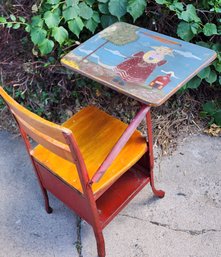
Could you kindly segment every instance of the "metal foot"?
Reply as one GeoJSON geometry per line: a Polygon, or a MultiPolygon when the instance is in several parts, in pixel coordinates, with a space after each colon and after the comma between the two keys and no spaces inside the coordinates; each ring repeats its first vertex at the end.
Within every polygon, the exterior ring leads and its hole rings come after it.
{"type": "Polygon", "coordinates": [[[157,190],[151,186],[152,188],[152,192],[153,190],[154,195],[160,198],[163,198],[165,196],[165,192],[162,190],[157,190]]]}
{"type": "Polygon", "coordinates": [[[53,210],[50,206],[49,203],[49,199],[48,194],[46,189],[42,187],[42,191],[45,203],[45,209],[48,214],[50,214],[54,211],[53,210]]]}
{"type": "Polygon", "coordinates": [[[49,214],[50,214],[54,211],[53,210],[50,206],[46,208],[46,212],[49,214]]]}
{"type": "Polygon", "coordinates": [[[153,169],[150,173],[150,184],[153,192],[155,196],[160,197],[158,198],[163,198],[165,196],[165,192],[162,190],[157,190],[155,187],[154,182],[153,169]]]}

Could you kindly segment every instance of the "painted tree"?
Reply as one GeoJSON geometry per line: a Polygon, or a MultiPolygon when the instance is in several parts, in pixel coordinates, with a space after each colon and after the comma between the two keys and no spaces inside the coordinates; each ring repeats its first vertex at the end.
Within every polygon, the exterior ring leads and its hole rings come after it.
{"type": "Polygon", "coordinates": [[[100,32],[98,35],[99,36],[102,38],[106,39],[106,41],[99,46],[93,51],[82,59],[83,60],[87,59],[90,55],[94,53],[99,49],[106,45],[109,42],[116,45],[125,45],[132,42],[136,41],[138,39],[137,30],[140,28],[126,23],[119,22],[121,23],[116,23],[100,32]]]}

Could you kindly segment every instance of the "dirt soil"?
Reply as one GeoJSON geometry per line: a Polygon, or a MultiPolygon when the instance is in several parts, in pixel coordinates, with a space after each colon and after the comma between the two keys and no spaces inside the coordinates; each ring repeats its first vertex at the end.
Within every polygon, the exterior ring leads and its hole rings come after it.
{"type": "MultiPolygon", "coordinates": [[[[88,105],[95,105],[113,115],[128,123],[138,110],[139,106],[138,102],[81,76],[75,74],[62,67],[61,64],[52,57],[43,58],[39,57],[35,57],[32,53],[32,47],[26,33],[21,30],[16,30],[0,29],[1,38],[0,43],[0,84],[7,88],[10,94],[19,102],[36,113],[54,122],[61,123],[82,107],[88,105]]],[[[199,114],[202,104],[208,100],[212,99],[216,93],[213,89],[202,85],[198,91],[187,91],[182,93],[178,93],[172,97],[166,103],[159,107],[152,110],[154,138],[154,143],[160,146],[164,154],[169,152],[176,146],[177,136],[185,136],[204,131],[207,125],[207,121],[199,118],[199,114]]],[[[12,120],[5,106],[0,101],[0,129],[5,129],[13,132],[17,132],[15,123],[12,120]]],[[[145,125],[144,123],[139,128],[145,135],[145,125]]]]}

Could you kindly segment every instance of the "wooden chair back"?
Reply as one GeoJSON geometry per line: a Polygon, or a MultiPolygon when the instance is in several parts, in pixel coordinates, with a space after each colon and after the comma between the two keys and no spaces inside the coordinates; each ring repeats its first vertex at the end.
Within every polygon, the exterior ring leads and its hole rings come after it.
{"type": "Polygon", "coordinates": [[[19,126],[22,135],[27,136],[27,135],[35,141],[54,153],[63,158],[67,160],[76,163],[76,156],[73,156],[73,153],[70,148],[67,141],[67,136],[72,136],[72,131],[62,126],[55,124],[44,119],[33,113],[25,108],[19,104],[12,98],[6,93],[2,87],[0,87],[0,93],[9,108],[9,109],[15,118],[19,126]]]}

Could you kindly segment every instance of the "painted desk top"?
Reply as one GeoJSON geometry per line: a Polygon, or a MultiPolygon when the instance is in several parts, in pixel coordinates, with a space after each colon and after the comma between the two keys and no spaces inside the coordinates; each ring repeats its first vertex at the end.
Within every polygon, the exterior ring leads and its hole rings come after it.
{"type": "Polygon", "coordinates": [[[88,40],[63,57],[61,61],[64,65],[73,70],[131,97],[151,106],[158,106],[165,102],[166,100],[200,71],[211,63],[216,57],[216,52],[212,50],[180,40],[142,28],[122,22],[118,22],[105,29],[88,40]]]}

